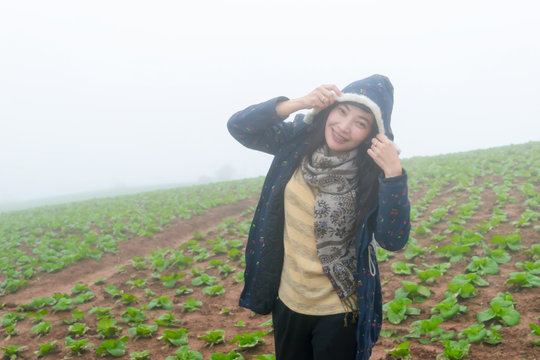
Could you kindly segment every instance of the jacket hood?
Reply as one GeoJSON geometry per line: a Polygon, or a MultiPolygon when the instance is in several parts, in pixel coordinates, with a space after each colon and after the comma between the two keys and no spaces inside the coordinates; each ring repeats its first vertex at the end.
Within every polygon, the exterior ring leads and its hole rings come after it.
{"type": "MultiPolygon", "coordinates": [[[[369,77],[353,82],[341,90],[343,94],[339,96],[334,93],[334,97],[337,102],[354,102],[362,104],[370,108],[374,115],[379,132],[387,136],[390,140],[394,139],[390,124],[391,120],[391,115],[393,107],[393,95],[394,91],[393,86],[390,81],[386,76],[376,74],[369,77]]],[[[311,123],[315,115],[323,109],[314,109],[304,117],[304,122],[311,123]]]]}

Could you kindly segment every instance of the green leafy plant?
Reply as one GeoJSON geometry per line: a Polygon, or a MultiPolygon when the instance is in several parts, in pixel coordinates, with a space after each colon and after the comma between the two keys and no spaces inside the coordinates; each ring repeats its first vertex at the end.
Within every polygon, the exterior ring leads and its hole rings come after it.
{"type": "Polygon", "coordinates": [[[223,284],[219,284],[217,285],[204,287],[202,292],[207,295],[212,296],[217,296],[222,295],[225,293],[225,289],[223,288],[223,284]]]}
{"type": "Polygon", "coordinates": [[[16,328],[16,324],[11,324],[13,325],[6,326],[4,329],[6,333],[9,336],[7,337],[8,339],[12,336],[15,336],[19,334],[19,330],[16,328]]]}
{"type": "Polygon", "coordinates": [[[465,254],[469,253],[471,250],[470,246],[462,245],[449,244],[441,247],[438,247],[435,251],[440,255],[447,258],[451,262],[457,262],[463,258],[465,254]]]}
{"type": "Polygon", "coordinates": [[[205,285],[209,286],[214,285],[217,280],[216,276],[211,276],[205,273],[203,273],[192,280],[192,285],[195,286],[200,286],[205,285]]]}
{"type": "Polygon", "coordinates": [[[210,360],[244,360],[244,357],[239,353],[234,350],[233,350],[226,354],[221,353],[217,353],[211,354],[210,360]]]}
{"type": "Polygon", "coordinates": [[[85,292],[89,290],[89,288],[88,284],[77,283],[74,287],[69,290],[74,294],[77,294],[85,292]]]}
{"type": "Polygon", "coordinates": [[[529,326],[532,331],[531,331],[530,335],[536,337],[531,343],[535,346],[540,346],[540,326],[537,325],[533,323],[529,323],[529,326]]]}
{"type": "Polygon", "coordinates": [[[68,336],[68,337],[65,338],[65,344],[66,348],[70,350],[71,353],[75,354],[80,355],[95,345],[91,343],[88,343],[90,339],[82,339],[77,341],[68,336]]]}
{"type": "Polygon", "coordinates": [[[240,271],[236,273],[234,277],[234,282],[237,283],[243,283],[244,281],[244,272],[242,271],[240,271]]]}
{"type": "Polygon", "coordinates": [[[474,272],[480,275],[492,275],[497,274],[499,270],[498,265],[493,259],[489,257],[485,257],[481,258],[476,256],[473,256],[471,261],[465,269],[470,272],[474,272]]]}
{"type": "Polygon", "coordinates": [[[207,331],[205,335],[199,336],[197,338],[205,341],[207,346],[212,347],[218,344],[223,343],[225,339],[224,336],[225,331],[221,330],[209,330],[211,331],[207,331]]]}
{"type": "Polygon", "coordinates": [[[50,322],[41,322],[31,328],[31,333],[39,335],[37,336],[39,337],[45,335],[49,333],[51,329],[51,325],[50,322]]]}
{"type": "Polygon", "coordinates": [[[418,338],[420,343],[426,344],[430,341],[447,340],[452,339],[456,334],[452,332],[451,333],[447,333],[438,326],[443,322],[443,318],[437,315],[432,315],[429,319],[421,320],[416,321],[411,324],[412,329],[409,334],[404,337],[409,338],[418,338]]]}
{"type": "Polygon", "coordinates": [[[397,359],[401,359],[405,360],[410,358],[410,352],[409,348],[410,344],[410,341],[405,341],[395,346],[394,348],[385,350],[387,353],[397,359]]]}
{"type": "Polygon", "coordinates": [[[146,360],[150,359],[150,351],[148,350],[144,350],[140,352],[134,352],[130,353],[130,360],[146,360]]]}
{"type": "Polygon", "coordinates": [[[242,253],[239,249],[235,248],[229,250],[228,255],[227,255],[230,260],[237,260],[241,257],[242,253]]]}
{"type": "Polygon", "coordinates": [[[75,337],[82,337],[89,329],[86,325],[85,323],[75,323],[69,326],[67,331],[69,335],[71,335],[75,337]]]}
{"type": "Polygon", "coordinates": [[[487,337],[483,341],[489,344],[494,345],[502,342],[502,337],[500,333],[498,331],[501,327],[501,325],[496,325],[492,324],[488,330],[487,328],[487,337]]]}
{"type": "Polygon", "coordinates": [[[27,316],[32,316],[34,319],[34,323],[38,323],[41,322],[48,313],[48,309],[43,309],[37,312],[29,312],[28,311],[27,316]]]}
{"type": "Polygon", "coordinates": [[[256,331],[256,332],[237,334],[228,344],[233,344],[238,343],[238,349],[243,349],[252,348],[260,344],[264,343],[264,337],[269,333],[266,331],[256,331]]]}
{"type": "Polygon", "coordinates": [[[87,291],[87,292],[79,294],[73,299],[73,303],[77,305],[78,305],[82,304],[91,300],[95,297],[94,293],[90,291],[87,291]]]}
{"type": "Polygon", "coordinates": [[[193,293],[194,290],[191,288],[189,288],[185,285],[183,285],[176,289],[175,294],[179,296],[193,293]]]}
{"type": "Polygon", "coordinates": [[[420,309],[408,307],[412,303],[412,299],[406,298],[397,298],[383,305],[383,310],[385,313],[385,317],[393,324],[399,324],[410,315],[420,315],[420,309]]]}
{"type": "Polygon", "coordinates": [[[114,298],[120,297],[124,292],[125,291],[115,288],[117,287],[111,284],[107,284],[104,289],[104,290],[106,293],[114,298]]]}
{"type": "Polygon", "coordinates": [[[162,285],[167,288],[174,288],[176,285],[176,281],[186,276],[186,274],[182,273],[173,273],[169,275],[163,275],[159,277],[162,281],[162,285]]]}
{"type": "Polygon", "coordinates": [[[432,284],[435,280],[443,275],[443,273],[439,270],[432,268],[431,268],[424,270],[420,270],[417,268],[415,268],[415,272],[416,272],[421,282],[429,284],[432,284]]]}
{"type": "Polygon", "coordinates": [[[488,332],[485,327],[484,324],[478,323],[474,323],[476,324],[471,325],[460,332],[460,337],[466,337],[468,342],[473,343],[477,343],[481,341],[486,337],[488,332]]]}
{"type": "Polygon", "coordinates": [[[191,312],[197,311],[203,305],[202,301],[195,300],[194,298],[187,298],[185,302],[183,303],[178,304],[183,307],[184,311],[191,312]]]}
{"type": "Polygon", "coordinates": [[[144,279],[140,278],[142,279],[138,279],[126,281],[126,285],[131,285],[131,289],[135,288],[145,288],[147,285],[147,279],[144,279]]]}
{"type": "Polygon", "coordinates": [[[487,310],[478,313],[477,315],[479,323],[485,322],[493,319],[497,321],[502,321],[505,325],[510,326],[514,326],[518,324],[520,320],[520,314],[514,308],[513,296],[508,292],[504,294],[500,293],[495,297],[491,300],[490,304],[491,308],[487,310]]]}
{"type": "Polygon", "coordinates": [[[78,309],[74,309],[72,312],[72,316],[71,318],[67,318],[63,320],[63,323],[70,325],[78,322],[83,320],[84,316],[84,312],[78,309]]]}
{"type": "Polygon", "coordinates": [[[167,310],[172,308],[173,306],[173,302],[169,300],[170,296],[166,295],[167,296],[162,296],[151,300],[147,307],[149,310],[158,308],[167,310]]]}
{"type": "Polygon", "coordinates": [[[116,320],[112,318],[104,318],[99,321],[97,325],[98,337],[101,338],[110,339],[115,337],[119,335],[122,330],[122,328],[116,326],[117,320],[116,320]]]}
{"type": "Polygon", "coordinates": [[[143,307],[141,309],[137,309],[132,307],[128,307],[120,316],[120,321],[127,323],[131,325],[135,324],[139,324],[145,321],[146,320],[146,316],[144,312],[144,310],[147,308],[143,307]]]}
{"type": "Polygon", "coordinates": [[[456,341],[448,340],[443,340],[442,342],[445,348],[442,354],[437,355],[437,360],[443,359],[448,360],[457,360],[462,359],[468,355],[468,352],[471,345],[467,341],[463,340],[456,341]]]}
{"type": "Polygon", "coordinates": [[[217,268],[223,264],[223,260],[219,259],[212,259],[210,260],[209,261],[209,266],[207,267],[208,269],[217,268]]]}
{"type": "Polygon", "coordinates": [[[470,273],[466,274],[459,274],[454,277],[448,285],[448,290],[445,294],[445,297],[458,296],[462,298],[470,298],[475,297],[477,293],[477,288],[473,285],[483,286],[487,286],[490,284],[476,273],[470,273]]]}
{"type": "Polygon", "coordinates": [[[159,316],[159,318],[154,320],[154,323],[160,326],[171,327],[179,327],[181,323],[181,321],[175,318],[173,313],[171,312],[159,316]]]}
{"type": "Polygon", "coordinates": [[[395,298],[401,298],[406,297],[410,298],[414,302],[423,302],[431,296],[431,293],[429,289],[415,282],[407,281],[401,281],[403,288],[396,290],[395,294],[395,298]]]}
{"type": "Polygon", "coordinates": [[[441,317],[445,320],[449,319],[459,313],[465,313],[468,307],[457,304],[457,299],[454,297],[447,297],[439,303],[434,306],[431,310],[431,313],[439,313],[441,317]]]}
{"type": "Polygon", "coordinates": [[[513,272],[509,274],[509,279],[504,284],[514,284],[520,287],[540,287],[540,277],[528,272],[513,272]]]}
{"type": "Polygon", "coordinates": [[[119,357],[124,355],[126,351],[126,347],[125,343],[129,340],[129,337],[125,336],[117,340],[112,339],[104,340],[96,349],[96,354],[100,354],[105,355],[107,353],[115,357],[119,357]]]}
{"type": "Polygon", "coordinates": [[[0,345],[0,349],[4,351],[4,358],[9,358],[7,359],[13,360],[17,359],[18,355],[20,355],[20,351],[21,352],[26,349],[26,346],[10,345],[5,347],[0,345]]]}
{"type": "Polygon", "coordinates": [[[128,333],[131,335],[134,335],[135,339],[144,338],[151,338],[157,330],[158,329],[158,325],[153,325],[139,324],[136,326],[128,329],[128,333]]]}
{"type": "Polygon", "coordinates": [[[263,354],[259,355],[255,355],[252,357],[253,359],[264,360],[276,360],[276,358],[274,354],[263,354]]]}
{"type": "Polygon", "coordinates": [[[175,356],[169,356],[164,360],[203,360],[203,357],[201,353],[197,351],[192,350],[191,351],[187,345],[183,345],[175,352],[175,356]]]}
{"type": "Polygon", "coordinates": [[[517,233],[513,233],[505,236],[498,234],[491,238],[490,243],[499,246],[499,248],[507,249],[514,251],[520,250],[524,247],[520,244],[522,237],[517,233]]]}
{"type": "Polygon", "coordinates": [[[486,246],[484,246],[484,252],[492,259],[499,264],[502,264],[507,262],[511,260],[511,258],[510,254],[503,249],[504,248],[491,249],[486,246]]]}
{"type": "MultiPolygon", "coordinates": [[[[536,261],[540,260],[540,244],[533,244],[529,249],[525,251],[525,254],[529,256],[535,261],[536,261]]],[[[540,224],[538,229],[540,230],[540,224]]]]}
{"type": "Polygon", "coordinates": [[[71,310],[73,307],[73,301],[71,298],[67,298],[63,297],[59,299],[53,307],[53,310],[56,312],[71,310]]]}
{"type": "Polygon", "coordinates": [[[411,263],[407,263],[403,261],[397,261],[391,264],[394,273],[400,275],[411,275],[411,271],[416,265],[411,263]]]}
{"type": "Polygon", "coordinates": [[[45,356],[51,354],[52,354],[58,351],[57,346],[57,339],[53,341],[41,344],[37,344],[39,345],[39,350],[35,351],[34,353],[39,357],[45,356]]]}
{"type": "Polygon", "coordinates": [[[5,327],[10,326],[15,324],[19,321],[23,320],[26,316],[27,315],[15,312],[11,312],[3,315],[2,320],[1,322],[3,327],[5,327]]]}
{"type": "Polygon", "coordinates": [[[29,303],[20,305],[16,308],[20,311],[34,311],[40,309],[44,307],[53,305],[55,304],[57,300],[51,297],[41,297],[37,298],[33,298],[33,300],[29,303]]]}
{"type": "Polygon", "coordinates": [[[180,329],[176,330],[165,329],[160,337],[158,337],[158,340],[164,340],[175,346],[180,346],[189,344],[188,343],[188,337],[187,335],[190,331],[184,328],[178,328],[180,329]]]}
{"type": "Polygon", "coordinates": [[[534,275],[540,275],[540,260],[538,260],[534,262],[528,261],[522,262],[518,262],[517,261],[516,266],[520,267],[524,271],[534,275]]]}
{"type": "Polygon", "coordinates": [[[230,265],[229,264],[225,264],[218,267],[220,275],[222,275],[222,277],[226,277],[230,274],[236,271],[236,269],[230,265]]]}

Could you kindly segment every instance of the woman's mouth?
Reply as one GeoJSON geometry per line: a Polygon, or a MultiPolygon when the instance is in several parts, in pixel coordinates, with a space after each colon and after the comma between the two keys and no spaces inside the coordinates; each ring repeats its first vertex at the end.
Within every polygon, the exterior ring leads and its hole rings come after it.
{"type": "Polygon", "coordinates": [[[340,135],[333,129],[332,130],[332,135],[335,141],[341,144],[345,143],[347,140],[347,139],[340,135]]]}

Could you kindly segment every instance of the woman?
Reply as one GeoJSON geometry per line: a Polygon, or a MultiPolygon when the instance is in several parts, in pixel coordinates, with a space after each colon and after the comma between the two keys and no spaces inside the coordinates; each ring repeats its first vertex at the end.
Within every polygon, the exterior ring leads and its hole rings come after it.
{"type": "Polygon", "coordinates": [[[382,317],[381,287],[376,261],[373,237],[386,250],[399,250],[407,243],[410,227],[409,220],[410,210],[406,182],[407,176],[401,165],[390,128],[390,119],[393,103],[393,88],[387,77],[374,75],[350,84],[341,91],[334,85],[323,85],[297,100],[280,97],[247,108],[233,115],[228,123],[229,132],[244,146],[274,155],[274,159],[266,178],[252,224],[246,249],[245,284],[239,304],[260,314],[273,313],[276,359],[368,359],[380,332],[382,317]],[[284,122],[288,115],[303,109],[313,109],[306,115],[300,114],[291,122],[284,122]]]}

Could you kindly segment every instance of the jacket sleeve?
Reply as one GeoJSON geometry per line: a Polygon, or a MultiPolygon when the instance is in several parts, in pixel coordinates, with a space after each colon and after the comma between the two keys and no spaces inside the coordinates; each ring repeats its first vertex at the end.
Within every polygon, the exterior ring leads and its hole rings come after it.
{"type": "Polygon", "coordinates": [[[395,251],[404,247],[408,241],[410,229],[410,203],[408,198],[407,175],[404,169],[403,175],[391,178],[379,178],[379,205],[376,224],[375,237],[377,243],[387,250],[395,251]]]}
{"type": "Polygon", "coordinates": [[[232,136],[243,145],[252,149],[265,152],[274,155],[278,152],[282,144],[294,135],[296,126],[296,120],[294,123],[282,121],[288,117],[283,117],[277,114],[275,109],[278,102],[289,99],[285,97],[277,97],[262,103],[250,106],[234,114],[229,120],[227,124],[228,129],[232,136]]]}

